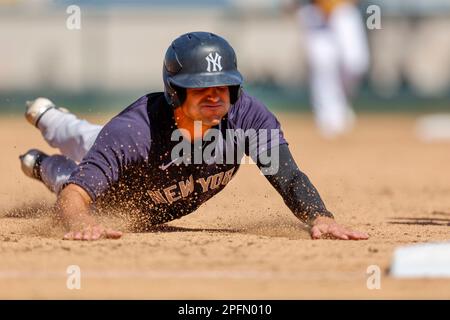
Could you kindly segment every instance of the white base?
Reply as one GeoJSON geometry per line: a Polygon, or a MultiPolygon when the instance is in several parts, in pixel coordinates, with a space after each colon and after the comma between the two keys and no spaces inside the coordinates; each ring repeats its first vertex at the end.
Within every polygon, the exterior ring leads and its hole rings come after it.
{"type": "Polygon", "coordinates": [[[393,260],[390,271],[391,276],[399,278],[450,278],[450,242],[443,242],[441,243],[426,243],[415,245],[400,247],[395,250],[393,260]]]}
{"type": "Polygon", "coordinates": [[[431,115],[423,116],[417,120],[416,128],[416,132],[420,140],[427,142],[438,141],[450,141],[450,114],[433,114],[431,115]]]}

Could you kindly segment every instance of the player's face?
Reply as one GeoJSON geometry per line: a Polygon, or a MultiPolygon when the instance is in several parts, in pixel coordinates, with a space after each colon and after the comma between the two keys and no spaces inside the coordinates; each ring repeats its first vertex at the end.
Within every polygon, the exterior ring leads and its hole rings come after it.
{"type": "Polygon", "coordinates": [[[221,120],[229,110],[230,104],[229,88],[226,86],[219,86],[221,87],[197,88],[193,88],[187,89],[186,98],[185,102],[181,106],[184,114],[189,118],[195,121],[202,121],[203,126],[214,126],[219,124],[221,120]]]}

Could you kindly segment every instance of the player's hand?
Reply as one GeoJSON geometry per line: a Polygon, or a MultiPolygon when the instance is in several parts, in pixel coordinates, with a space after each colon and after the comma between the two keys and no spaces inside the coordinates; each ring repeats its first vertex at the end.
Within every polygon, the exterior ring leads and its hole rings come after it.
{"type": "Polygon", "coordinates": [[[78,231],[70,231],[64,235],[63,240],[78,240],[91,241],[101,239],[118,239],[122,236],[122,232],[111,229],[106,228],[100,225],[93,225],[95,226],[90,226],[78,231]]]}
{"type": "Polygon", "coordinates": [[[313,222],[310,232],[312,239],[329,239],[352,240],[365,240],[369,238],[368,234],[361,232],[357,231],[353,231],[345,227],[338,224],[334,219],[327,217],[317,217],[313,222]]]}

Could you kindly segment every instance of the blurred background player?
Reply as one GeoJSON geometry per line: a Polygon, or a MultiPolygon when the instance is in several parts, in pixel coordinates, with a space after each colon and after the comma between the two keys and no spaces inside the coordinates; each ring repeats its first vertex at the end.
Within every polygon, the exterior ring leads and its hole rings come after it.
{"type": "Polygon", "coordinates": [[[363,23],[358,9],[352,1],[338,0],[312,0],[298,8],[297,15],[305,36],[305,47],[310,75],[311,102],[315,115],[317,125],[322,135],[327,138],[332,138],[340,135],[351,129],[354,123],[355,116],[350,102],[360,80],[368,69],[369,63],[369,54],[366,36],[363,23]]]}

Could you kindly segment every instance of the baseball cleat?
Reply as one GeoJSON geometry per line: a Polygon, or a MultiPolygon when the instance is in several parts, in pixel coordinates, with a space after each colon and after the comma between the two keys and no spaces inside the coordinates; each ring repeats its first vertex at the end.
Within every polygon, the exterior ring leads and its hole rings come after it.
{"type": "Polygon", "coordinates": [[[37,127],[38,123],[41,118],[48,110],[53,109],[57,109],[63,112],[68,112],[68,110],[60,107],[56,107],[54,103],[46,98],[40,97],[34,100],[26,102],[26,109],[25,116],[28,122],[37,127]]]}
{"type": "Polygon", "coordinates": [[[35,149],[31,149],[19,157],[21,162],[21,166],[22,170],[26,176],[42,181],[41,176],[41,172],[40,167],[43,160],[49,156],[42,151],[35,149]]]}

